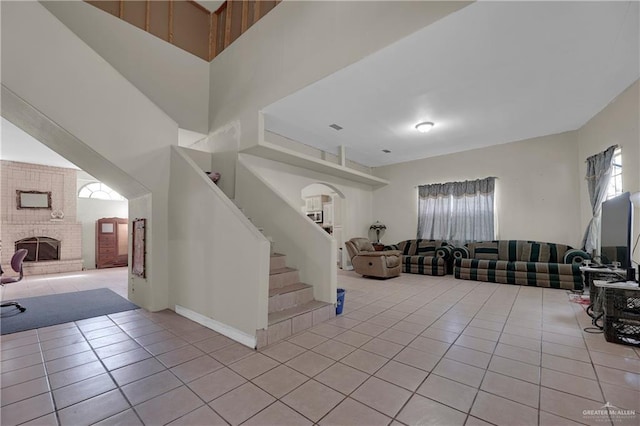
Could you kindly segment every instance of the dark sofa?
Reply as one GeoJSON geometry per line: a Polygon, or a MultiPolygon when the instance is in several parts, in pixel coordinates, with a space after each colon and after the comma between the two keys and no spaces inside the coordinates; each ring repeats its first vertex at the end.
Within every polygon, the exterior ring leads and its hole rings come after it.
{"type": "Polygon", "coordinates": [[[402,254],[402,272],[427,275],[442,276],[452,272],[453,268],[453,247],[446,242],[441,240],[414,239],[403,241],[397,244],[384,246],[384,250],[399,250],[402,254]]]}
{"type": "Polygon", "coordinates": [[[454,264],[454,274],[456,278],[499,283],[578,290],[583,290],[583,278],[580,269],[583,260],[591,258],[585,251],[573,249],[567,245],[543,242],[516,240],[498,240],[492,241],[469,243],[462,247],[458,247],[453,250],[454,264]]]}

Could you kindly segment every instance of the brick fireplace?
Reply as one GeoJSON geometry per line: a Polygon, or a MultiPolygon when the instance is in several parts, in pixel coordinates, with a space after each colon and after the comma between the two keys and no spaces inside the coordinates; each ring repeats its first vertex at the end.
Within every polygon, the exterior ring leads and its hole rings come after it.
{"type": "Polygon", "coordinates": [[[31,256],[24,264],[25,276],[78,271],[82,270],[82,224],[76,220],[77,190],[77,181],[76,170],[25,163],[5,161],[0,161],[0,192],[2,196],[1,210],[2,216],[0,236],[2,244],[0,258],[6,273],[17,243],[22,243],[34,256],[39,244],[46,243],[42,248],[50,254],[56,252],[57,259],[49,259],[56,256],[45,256],[41,260],[31,256]],[[16,190],[51,192],[51,209],[17,209],[16,190]],[[51,212],[63,212],[63,218],[52,217],[51,212]],[[27,242],[33,239],[37,244],[27,242]]]}
{"type": "Polygon", "coordinates": [[[38,262],[56,260],[60,260],[60,241],[56,239],[48,237],[44,237],[29,237],[15,242],[15,251],[22,249],[27,249],[27,254],[24,260],[26,262],[38,262]]]}

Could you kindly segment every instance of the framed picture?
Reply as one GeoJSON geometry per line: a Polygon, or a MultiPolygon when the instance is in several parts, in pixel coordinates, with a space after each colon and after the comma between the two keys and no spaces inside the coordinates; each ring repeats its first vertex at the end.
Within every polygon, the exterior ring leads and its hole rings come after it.
{"type": "Polygon", "coordinates": [[[133,221],[132,252],[132,271],[133,275],[143,278],[146,278],[145,263],[145,257],[146,253],[145,242],[145,235],[146,219],[137,218],[133,221]]]}
{"type": "Polygon", "coordinates": [[[52,210],[51,192],[32,191],[26,191],[16,190],[16,203],[17,209],[45,209],[52,210]]]}

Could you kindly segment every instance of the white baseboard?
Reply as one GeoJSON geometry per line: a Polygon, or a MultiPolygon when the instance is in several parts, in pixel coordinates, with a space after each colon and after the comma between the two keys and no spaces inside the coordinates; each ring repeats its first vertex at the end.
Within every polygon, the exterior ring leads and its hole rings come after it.
{"type": "Polygon", "coordinates": [[[222,323],[221,323],[203,315],[178,305],[175,305],[175,312],[204,326],[213,330],[250,348],[255,350],[257,343],[256,336],[252,336],[248,334],[222,323]]]}

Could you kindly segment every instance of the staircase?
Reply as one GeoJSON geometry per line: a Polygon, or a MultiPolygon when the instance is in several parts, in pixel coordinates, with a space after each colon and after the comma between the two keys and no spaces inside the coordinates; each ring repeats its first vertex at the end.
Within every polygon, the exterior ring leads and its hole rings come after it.
{"type": "Polygon", "coordinates": [[[268,318],[268,329],[258,331],[257,347],[260,348],[274,343],[327,320],[335,316],[335,307],[331,304],[324,302],[316,301],[313,296],[313,286],[300,282],[298,270],[286,266],[286,256],[282,254],[272,253],[270,264],[268,318]]]}

